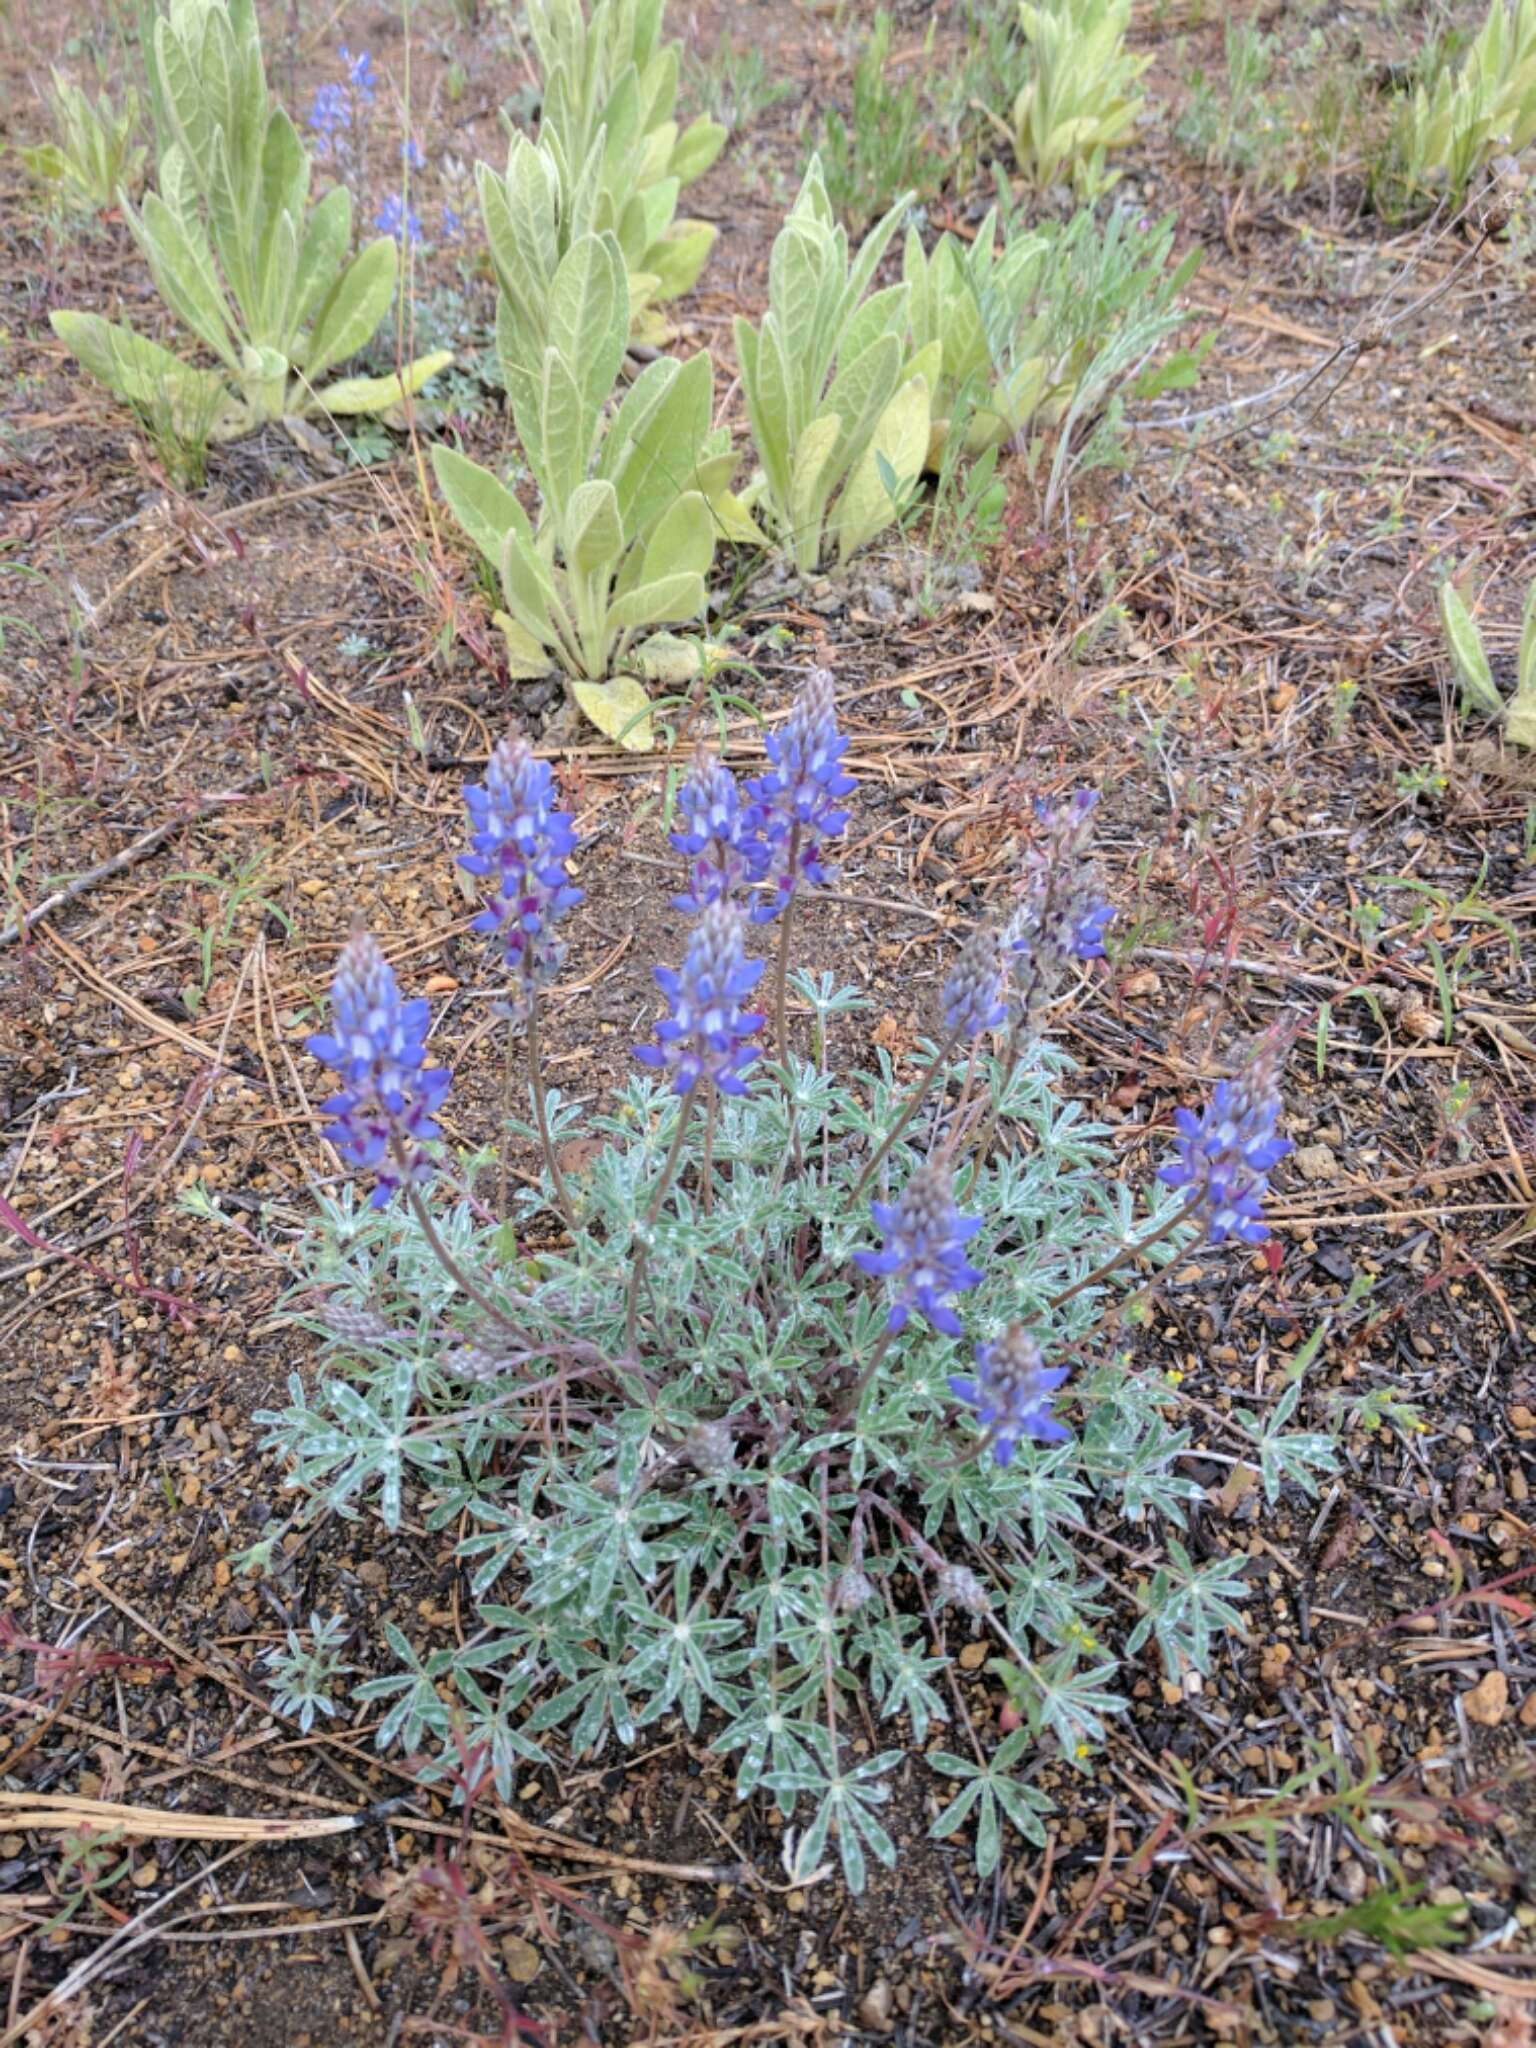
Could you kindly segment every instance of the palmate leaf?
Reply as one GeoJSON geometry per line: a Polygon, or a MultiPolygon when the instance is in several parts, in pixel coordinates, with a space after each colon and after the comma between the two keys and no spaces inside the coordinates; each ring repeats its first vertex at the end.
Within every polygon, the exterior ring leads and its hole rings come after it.
{"type": "Polygon", "coordinates": [[[954,1833],[974,1815],[976,1869],[981,1879],[991,1876],[1001,1856],[1001,1821],[1005,1817],[1029,1843],[1044,1848],[1047,1838],[1040,1816],[1053,1810],[1053,1801],[1044,1793],[1014,1776],[1015,1767],[1023,1760],[1033,1737],[1022,1727],[1007,1735],[989,1760],[983,1762],[942,1751],[927,1753],[926,1762],[945,1777],[966,1780],[961,1790],[933,1822],[929,1835],[940,1840],[954,1833]]]}

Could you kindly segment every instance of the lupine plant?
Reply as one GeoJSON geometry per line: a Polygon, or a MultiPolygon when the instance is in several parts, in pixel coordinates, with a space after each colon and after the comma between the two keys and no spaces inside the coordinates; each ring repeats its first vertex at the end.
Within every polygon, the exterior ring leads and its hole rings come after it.
{"type": "MultiPolygon", "coordinates": [[[[391,1530],[406,1512],[460,1536],[457,1552],[480,1607],[465,1643],[422,1652],[392,1623],[385,1635],[399,1667],[356,1688],[384,1710],[377,1740],[421,1752],[447,1785],[467,1744],[485,1753],[504,1798],[558,1728],[568,1753],[599,1753],[674,1715],[732,1761],[738,1793],[777,1805],[789,1873],[808,1878],[835,1852],[852,1887],[896,1852],[880,1813],[909,1746],[960,1785],[933,1825],[942,1837],[974,1817],[982,1873],[999,1860],[1003,1822],[1043,1844],[1049,1767],[1086,1764],[1122,1706],[1115,1656],[1154,1647],[1172,1679],[1209,1660],[1245,1589],[1232,1561],[1192,1558],[1177,1530],[1199,1492],[1172,1382],[1134,1367],[1117,1341],[1130,1277],[1200,1239],[1260,1242],[1268,1174],[1288,1147],[1278,1133],[1281,1043],[1267,1040],[1200,1114],[1182,1113],[1148,1213],[1104,1175],[1106,1134],[1059,1091],[1069,1066],[1044,1037],[1052,1004],[1101,954],[1110,912],[1093,871],[1091,793],[1042,807],[1010,915],[969,934],[944,978],[915,1077],[833,1063],[864,999],[792,964],[796,935],[831,886],[853,788],[830,675],[815,672],[771,743],[765,772],[743,786],[717,756],[700,754],[675,806],[680,908],[693,924],[657,977],[661,1014],[609,1110],[579,1113],[539,1077],[536,1018],[559,962],[577,838],[545,768],[511,738],[466,795],[469,854],[506,984],[508,1042],[526,1049],[533,1111],[501,1133],[543,1155],[508,1207],[485,1203],[431,1135],[449,1078],[427,1062],[425,1006],[405,1001],[373,940],[349,940],[332,993],[334,1024],[309,1049],[341,1075],[332,1138],[372,1189],[365,1209],[349,1189],[324,1204],[290,1308],[330,1346],[314,1392],[294,1375],[288,1407],[260,1417],[310,1516],[376,1506],[391,1530]],[[995,1748],[955,1675],[964,1640],[983,1635],[1019,1725],[995,1748]],[[580,1168],[559,1163],[578,1130],[595,1140],[580,1168]]],[[[1227,1457],[1259,1472],[1266,1491],[1313,1483],[1327,1440],[1287,1432],[1300,1382],[1265,1417],[1213,1418],[1227,1457]]]]}
{"type": "Polygon", "coordinates": [[[804,575],[816,572],[831,541],[841,560],[893,523],[902,508],[890,482],[917,478],[926,459],[930,432],[930,387],[937,370],[937,349],[914,358],[907,341],[909,287],[901,283],[870,294],[869,285],[907,206],[902,198],[869,233],[850,263],[846,230],[836,223],[818,157],[813,156],[793,208],[774,244],[770,265],[768,309],[759,327],[738,316],[734,325],[736,350],[760,471],[743,498],[804,575]]]}
{"type": "Polygon", "coordinates": [[[204,419],[216,407],[210,438],[228,441],[284,416],[388,413],[452,359],[446,350],[422,357],[396,374],[320,380],[373,338],[394,296],[398,263],[394,240],[383,234],[349,259],[353,209],[348,189],[338,184],[310,208],[311,157],[292,122],[268,93],[254,0],[174,0],[143,37],[158,150],[158,190],[146,194],[141,212],[120,195],[130,226],[167,305],[219,361],[222,373],[197,367],[131,330],[86,312],[54,312],[51,325],[89,372],[136,409],[168,407],[172,418],[204,419]]]}

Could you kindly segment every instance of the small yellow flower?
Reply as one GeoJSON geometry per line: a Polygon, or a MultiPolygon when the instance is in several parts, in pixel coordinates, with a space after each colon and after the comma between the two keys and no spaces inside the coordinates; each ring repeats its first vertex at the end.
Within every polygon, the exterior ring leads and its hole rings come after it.
{"type": "Polygon", "coordinates": [[[1182,1384],[1186,1375],[1181,1369],[1171,1368],[1165,1372],[1165,1377],[1170,1385],[1176,1388],[1182,1384]]]}

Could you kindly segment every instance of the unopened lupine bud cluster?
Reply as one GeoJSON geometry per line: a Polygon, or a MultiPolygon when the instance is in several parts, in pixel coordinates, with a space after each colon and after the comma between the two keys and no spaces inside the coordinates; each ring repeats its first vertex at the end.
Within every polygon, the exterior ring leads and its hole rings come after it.
{"type": "Polygon", "coordinates": [[[948,1383],[955,1396],[977,1410],[977,1420],[987,1432],[996,1462],[1005,1467],[1010,1463],[1019,1439],[1027,1436],[1043,1442],[1063,1441],[1070,1432],[1051,1415],[1050,1399],[1068,1378],[1067,1368],[1046,1368],[1038,1341],[1020,1325],[1011,1325],[998,1340],[976,1347],[974,1378],[951,1376],[948,1383]]]}
{"type": "Polygon", "coordinates": [[[1001,1025],[1007,1017],[1004,962],[1000,934],[991,927],[981,926],[968,936],[942,990],[943,1027],[950,1038],[964,1044],[1001,1025]]]}
{"type": "Polygon", "coordinates": [[[1264,1038],[1236,1078],[1219,1082],[1207,1107],[1199,1117],[1184,1107],[1174,1113],[1178,1136],[1173,1158],[1159,1170],[1158,1178],[1168,1187],[1187,1191],[1214,1246],[1233,1238],[1251,1245],[1264,1244],[1270,1232],[1261,1208],[1268,1192],[1268,1173],[1293,1147],[1277,1130],[1282,1105],[1278,1085],[1284,1045],[1279,1033],[1264,1038]]]}
{"type": "Polygon", "coordinates": [[[947,1335],[958,1336],[962,1328],[946,1297],[976,1287],[983,1275],[965,1259],[964,1247],[982,1227],[982,1218],[961,1218],[955,1206],[951,1176],[946,1166],[932,1160],[914,1172],[895,1204],[871,1203],[873,1217],[886,1242],[878,1251],[855,1251],[854,1261],[865,1273],[891,1281],[892,1299],[886,1326],[892,1334],[901,1332],[915,1308],[932,1326],[947,1335]]]}
{"type": "Polygon", "coordinates": [[[534,757],[524,738],[513,734],[500,741],[491,755],[484,785],[466,785],[462,793],[471,824],[471,852],[459,857],[460,868],[489,884],[489,899],[472,927],[497,939],[511,983],[510,1006],[513,1016],[525,1019],[539,991],[554,981],[566,948],[555,930],[565,911],[584,900],[584,892],[572,885],[566,862],[578,843],[570,814],[557,809],[554,778],[548,763],[534,757]]]}
{"type": "Polygon", "coordinates": [[[332,1031],[309,1038],[306,1049],[340,1076],[344,1087],[322,1106],[331,1120],[326,1133],[347,1167],[378,1176],[370,1204],[382,1208],[404,1184],[421,1185],[431,1178],[432,1166],[424,1146],[439,1134],[434,1119],[451,1084],[448,1070],[425,1067],[425,1042],[430,1023],[430,1005],[423,999],[402,1004],[393,972],[372,936],[357,932],[342,950],[331,989],[332,1031]]]}
{"type": "Polygon", "coordinates": [[[1017,1024],[1030,1036],[1037,1033],[1071,962],[1104,957],[1104,931],[1113,908],[1098,895],[1096,871],[1090,857],[1092,814],[1099,798],[1096,792],[1080,788],[1066,803],[1036,805],[1041,837],[1025,856],[1023,893],[1003,935],[1010,966],[1010,999],[1017,1024]]]}

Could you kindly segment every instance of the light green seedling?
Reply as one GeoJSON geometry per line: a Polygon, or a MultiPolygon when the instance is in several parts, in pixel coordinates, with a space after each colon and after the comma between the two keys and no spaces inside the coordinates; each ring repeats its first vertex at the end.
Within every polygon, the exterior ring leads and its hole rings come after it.
{"type": "Polygon", "coordinates": [[[1512,744],[1526,748],[1536,746],[1536,583],[1528,594],[1523,615],[1517,667],[1517,688],[1514,696],[1506,703],[1495,681],[1483,638],[1456,584],[1449,579],[1440,587],[1439,606],[1451,667],[1461,688],[1461,709],[1503,721],[1506,736],[1512,744]]]}
{"type": "Polygon", "coordinates": [[[893,523],[900,510],[889,481],[914,479],[927,461],[930,432],[930,394],[942,354],[937,342],[913,355],[907,342],[910,289],[905,282],[865,296],[911,196],[905,196],[875,225],[850,264],[846,232],[834,219],[818,157],[814,157],[770,257],[769,309],[758,328],[738,316],[734,332],[740,375],[761,469],[744,499],[804,575],[817,572],[829,541],[841,560],[893,523]]]}
{"type": "Polygon", "coordinates": [[[702,116],[682,131],[674,115],[680,58],[677,43],[660,43],[664,0],[598,0],[589,17],[578,0],[530,0],[528,18],[544,82],[539,141],[559,180],[563,217],[591,209],[585,228],[615,234],[629,273],[635,338],[659,345],[672,331],[657,307],[693,287],[713,245],[716,229],[704,222],[675,218],[681,188],[713,164],[727,137],[723,126],[702,116]]]}
{"type": "MultiPolygon", "coordinates": [[[[530,265],[548,264],[549,286],[542,307],[503,301],[497,337],[517,434],[543,500],[537,527],[514,495],[492,473],[445,445],[432,449],[436,478],[456,519],[497,574],[505,608],[496,615],[513,676],[531,677],[562,669],[575,704],[607,735],[637,750],[650,744],[648,700],[640,675],[671,673],[677,646],[669,634],[637,646],[644,630],[693,620],[703,612],[718,526],[699,476],[711,466],[712,375],[708,355],[656,359],[641,372],[605,426],[603,415],[628,346],[629,294],[623,258],[612,232],[581,235],[556,262],[549,244],[529,252],[530,265]]],[[[515,214],[507,226],[539,227],[538,219],[515,214]]]]}
{"type": "Polygon", "coordinates": [[[353,204],[345,187],[335,187],[309,207],[310,158],[290,119],[268,94],[253,0],[173,0],[169,13],[145,21],[143,37],[159,151],[158,185],[136,212],[123,191],[120,202],[166,304],[223,365],[222,373],[194,367],[164,348],[92,313],[54,313],[53,328],[91,374],[137,409],[168,409],[172,422],[214,419],[209,439],[230,441],[272,420],[314,412],[387,415],[452,359],[446,350],[423,356],[395,375],[345,378],[322,387],[319,380],[370,340],[392,302],[399,255],[390,237],[378,237],[349,260],[353,204]]]}
{"type": "Polygon", "coordinates": [[[1406,106],[1395,136],[1402,175],[1410,189],[1426,196],[1445,191],[1458,202],[1465,194],[1474,174],[1498,154],[1519,155],[1536,137],[1536,0],[1492,0],[1483,26],[1459,68],[1442,67],[1430,88],[1420,85],[1406,106]]]}
{"type": "Polygon", "coordinates": [[[1080,198],[1096,198],[1114,183],[1119,174],[1106,170],[1106,154],[1130,136],[1145,102],[1134,86],[1151,59],[1132,57],[1123,46],[1131,15],[1131,0],[1020,0],[1019,22],[1032,56],[1031,75],[1015,100],[1012,115],[1013,140],[1020,172],[1039,189],[1067,178],[1080,198]]]}
{"type": "Polygon", "coordinates": [[[56,188],[68,203],[83,209],[103,211],[117,203],[120,188],[135,194],[142,181],[146,150],[134,140],[139,121],[140,104],[137,93],[129,86],[120,113],[104,90],[95,102],[77,85],[55,67],[52,73],[51,110],[57,141],[20,151],[24,166],[35,179],[56,188]]]}

